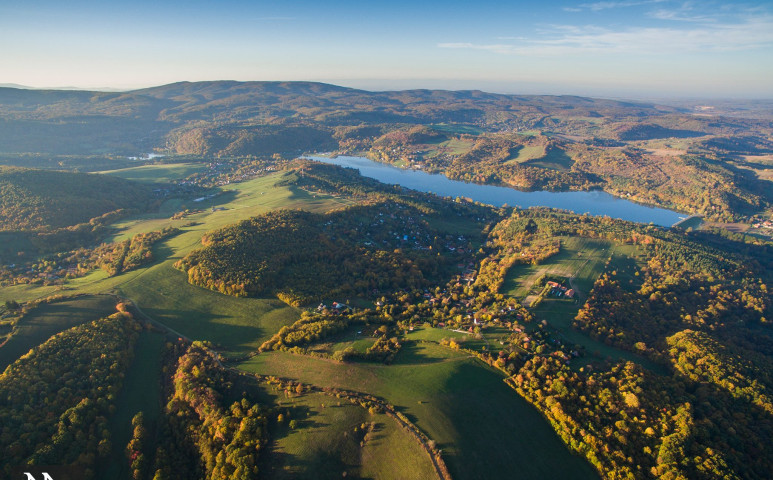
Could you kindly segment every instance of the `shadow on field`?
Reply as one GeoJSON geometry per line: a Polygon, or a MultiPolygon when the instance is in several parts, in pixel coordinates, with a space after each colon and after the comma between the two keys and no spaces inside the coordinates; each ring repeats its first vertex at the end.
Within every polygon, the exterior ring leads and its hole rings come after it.
{"type": "Polygon", "coordinates": [[[0,347],[0,372],[32,348],[43,343],[55,334],[78,325],[105,317],[115,312],[116,300],[113,296],[84,296],[48,304],[43,304],[35,308],[20,320],[16,331],[6,344],[0,347]]]}
{"type": "Polygon", "coordinates": [[[236,199],[238,192],[237,190],[227,190],[215,193],[213,197],[209,198],[203,197],[199,197],[205,199],[198,202],[192,201],[186,201],[183,207],[191,209],[206,209],[217,208],[232,202],[236,199]]]}
{"type": "Polygon", "coordinates": [[[414,365],[438,363],[444,360],[444,358],[435,357],[426,354],[424,349],[417,343],[413,341],[404,341],[403,345],[395,359],[394,365],[414,365]]]}
{"type": "Polygon", "coordinates": [[[252,325],[238,325],[224,322],[233,318],[231,316],[215,314],[194,309],[179,308],[175,309],[165,309],[148,307],[144,309],[146,314],[168,327],[194,340],[206,340],[212,342],[217,349],[222,349],[237,355],[245,354],[254,351],[254,347],[248,346],[248,343],[264,335],[263,329],[256,324],[252,325]]]}
{"type": "Polygon", "coordinates": [[[445,387],[448,397],[437,405],[453,422],[456,432],[454,445],[442,445],[448,465],[454,478],[512,478],[513,468],[517,467],[519,479],[542,479],[549,478],[572,479],[597,479],[598,475],[584,459],[571,453],[554,431],[549,422],[532,406],[506,385],[499,374],[481,364],[466,363],[459,365],[455,375],[450,378],[445,387]]]}

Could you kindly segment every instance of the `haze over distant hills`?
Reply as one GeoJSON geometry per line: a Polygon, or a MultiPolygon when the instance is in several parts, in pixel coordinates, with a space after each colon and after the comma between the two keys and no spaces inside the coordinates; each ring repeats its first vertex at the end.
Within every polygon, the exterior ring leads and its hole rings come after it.
{"type": "Polygon", "coordinates": [[[135,153],[149,149],[173,146],[179,136],[202,121],[234,125],[304,123],[327,127],[368,123],[405,123],[450,122],[474,124],[488,130],[545,128],[548,124],[553,131],[570,133],[583,126],[591,128],[602,119],[609,121],[686,113],[688,109],[639,103],[568,96],[507,95],[471,91],[416,90],[387,92],[372,92],[312,82],[250,82],[219,81],[215,82],[184,82],[127,92],[98,92],[63,90],[0,89],[0,119],[4,123],[0,138],[0,153],[43,152],[66,154],[135,153]],[[578,124],[577,116],[586,119],[578,124]]]}
{"type": "Polygon", "coordinates": [[[514,464],[523,478],[613,478],[768,479],[773,457],[764,447],[772,437],[773,278],[773,118],[766,103],[733,102],[664,104],[571,96],[507,95],[477,91],[417,90],[372,92],[316,82],[180,82],[126,92],[0,88],[0,366],[1,473],[22,465],[71,465],[88,469],[82,478],[189,479],[320,478],[427,479],[510,478],[514,464]],[[565,190],[566,203],[534,202],[532,208],[487,205],[458,182],[438,196],[414,184],[362,177],[375,160],[422,180],[462,180],[500,193],[510,187],[538,199],[565,190]],[[672,209],[665,224],[648,215],[619,221],[609,208],[580,213],[577,196],[648,210],[635,202],[672,209]],[[300,156],[331,151],[344,168],[300,156]]]}
{"type": "Polygon", "coordinates": [[[99,91],[114,92],[125,91],[125,89],[110,87],[88,87],[66,86],[38,87],[31,86],[12,83],[0,83],[0,88],[12,88],[32,90],[65,90],[88,91],[99,91]]]}
{"type": "Polygon", "coordinates": [[[645,203],[724,218],[765,208],[773,194],[752,172],[768,175],[763,164],[746,162],[744,155],[766,155],[773,150],[773,113],[770,103],[726,102],[670,105],[572,96],[494,94],[480,91],[416,90],[374,92],[315,82],[257,82],[213,81],[182,82],[125,92],[105,92],[0,88],[0,162],[12,165],[97,170],[117,167],[104,157],[130,157],[153,151],[216,158],[275,155],[293,156],[312,151],[365,151],[392,163],[416,163],[417,167],[469,181],[506,185],[525,190],[584,190],[598,188],[645,203]],[[717,154],[735,164],[717,163],[717,154]]]}

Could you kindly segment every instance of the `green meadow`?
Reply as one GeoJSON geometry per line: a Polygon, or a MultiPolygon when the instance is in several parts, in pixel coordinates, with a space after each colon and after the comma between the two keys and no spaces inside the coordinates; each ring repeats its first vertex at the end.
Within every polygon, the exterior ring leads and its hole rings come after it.
{"type": "Polygon", "coordinates": [[[505,162],[507,163],[522,163],[541,158],[545,156],[545,147],[542,145],[523,145],[525,146],[520,146],[512,157],[505,162]]]}
{"type": "MultiPolygon", "coordinates": [[[[616,273],[621,280],[633,282],[638,246],[619,244],[610,241],[577,237],[561,237],[561,251],[537,265],[517,265],[510,268],[501,292],[525,301],[528,306],[538,292],[533,283],[544,274],[553,275],[570,279],[570,286],[578,291],[578,301],[573,301],[568,299],[547,297],[532,310],[538,320],[546,320],[551,328],[557,331],[564,340],[584,347],[587,354],[596,359],[612,359],[618,361],[632,361],[658,373],[662,368],[645,358],[630,352],[615,348],[595,340],[572,328],[572,323],[594,283],[605,270],[616,273]]],[[[579,359],[576,364],[584,364],[587,360],[579,359]]]]}
{"type": "MultiPolygon", "coordinates": [[[[146,330],[141,333],[134,350],[134,359],[125,376],[123,386],[116,399],[116,412],[108,420],[112,446],[111,452],[105,461],[100,466],[97,477],[106,480],[110,479],[129,478],[129,464],[126,458],[125,447],[132,438],[133,430],[131,420],[139,412],[143,413],[146,427],[150,433],[149,438],[153,438],[155,429],[162,410],[161,369],[165,336],[160,333],[146,330]]],[[[151,445],[148,451],[153,451],[151,445]]]]}
{"type": "Polygon", "coordinates": [[[105,317],[116,312],[116,299],[111,296],[104,296],[90,295],[46,303],[39,306],[27,313],[19,322],[14,333],[0,349],[0,372],[17,359],[27,353],[30,349],[43,343],[57,333],[78,325],[105,317]]]}
{"type": "Polygon", "coordinates": [[[172,164],[154,164],[97,172],[103,174],[114,176],[130,180],[155,183],[170,183],[174,181],[181,180],[191,175],[205,170],[207,166],[201,163],[176,163],[172,164]]]}
{"type": "Polygon", "coordinates": [[[365,327],[360,324],[356,324],[340,332],[330,336],[310,347],[311,351],[328,354],[333,354],[334,352],[343,350],[350,347],[359,353],[365,353],[367,349],[373,345],[376,340],[372,335],[374,327],[365,327]]]}
{"type": "Polygon", "coordinates": [[[581,295],[587,295],[596,280],[604,270],[605,264],[612,252],[622,249],[626,246],[613,246],[612,242],[578,237],[560,237],[561,243],[561,250],[538,265],[514,265],[508,272],[504,283],[501,292],[522,299],[529,295],[534,283],[540,276],[547,274],[570,278],[574,287],[580,291],[581,295]]]}
{"type": "Polygon", "coordinates": [[[57,294],[72,295],[82,293],[114,293],[132,300],[147,314],[190,339],[207,340],[222,348],[226,355],[241,355],[254,350],[280,328],[296,321],[300,312],[275,298],[239,298],[226,296],[188,284],[186,274],[175,269],[174,263],[192,250],[199,247],[201,237],[207,232],[277,208],[299,208],[320,212],[339,207],[347,201],[325,195],[311,194],[298,188],[275,185],[288,174],[282,172],[241,183],[228,185],[213,191],[214,196],[200,202],[171,200],[161,207],[161,211],[122,220],[113,226],[115,232],[110,241],[120,241],[140,233],[152,231],[171,226],[180,227],[183,233],[167,239],[154,246],[155,263],[112,277],[101,270],[96,270],[83,277],[67,281],[62,287],[18,285],[0,290],[0,301],[10,300],[25,301],[57,294]],[[181,220],[171,220],[170,215],[185,208],[197,211],[181,220]]]}
{"type": "Polygon", "coordinates": [[[474,141],[470,139],[454,137],[448,140],[432,144],[428,146],[427,156],[431,158],[443,154],[452,155],[454,156],[463,155],[471,151],[474,145],[474,141]]]}
{"type": "Polygon", "coordinates": [[[511,157],[504,163],[509,164],[516,163],[556,170],[564,171],[568,171],[574,162],[562,149],[556,148],[550,148],[547,152],[545,146],[541,145],[525,145],[519,147],[511,157]]]}
{"type": "Polygon", "coordinates": [[[569,171],[574,163],[574,160],[570,157],[562,150],[558,148],[552,148],[547,153],[540,157],[521,162],[529,165],[544,168],[562,171],[569,171]]]}
{"type": "Polygon", "coordinates": [[[344,363],[281,352],[263,353],[240,364],[239,368],[245,371],[300,380],[305,383],[343,388],[373,394],[393,405],[433,439],[443,451],[443,456],[454,478],[511,478],[514,464],[518,466],[519,478],[597,478],[592,469],[584,460],[571,454],[539,412],[504,384],[502,374],[471,356],[431,343],[419,343],[407,341],[394,364],[389,366],[357,363],[344,363]]]}
{"type": "Polygon", "coordinates": [[[432,124],[431,127],[435,130],[444,132],[448,133],[459,134],[463,134],[478,135],[484,132],[484,130],[474,125],[454,124],[438,123],[440,124],[432,124]]]}
{"type": "Polygon", "coordinates": [[[538,307],[532,310],[539,320],[545,319],[551,328],[558,332],[561,338],[567,342],[581,346],[585,349],[586,357],[581,357],[573,361],[573,366],[582,366],[587,364],[592,360],[610,360],[618,362],[624,362],[628,361],[636,363],[649,370],[658,373],[664,373],[664,368],[649,359],[626,350],[622,350],[593,339],[572,327],[572,323],[581,306],[565,299],[548,298],[542,301],[538,307]]]}
{"type": "Polygon", "coordinates": [[[351,478],[423,480],[437,478],[430,457],[420,446],[415,438],[392,418],[382,413],[371,414],[365,408],[323,393],[308,393],[288,396],[281,392],[265,388],[270,393],[273,406],[286,417],[280,422],[272,422],[269,445],[260,467],[262,477],[270,479],[342,479],[344,474],[351,478]],[[366,437],[362,425],[375,423],[372,433],[366,437]],[[294,419],[296,428],[291,428],[290,423],[294,419]]]}
{"type": "MultiPolygon", "coordinates": [[[[487,348],[497,341],[496,331],[475,343],[465,334],[426,328],[409,334],[394,364],[353,363],[349,364],[279,352],[264,353],[238,364],[243,371],[290,378],[318,386],[332,386],[374,394],[394,405],[438,444],[454,478],[509,478],[516,464],[521,478],[596,478],[592,468],[582,459],[572,455],[542,416],[503,382],[502,374],[469,355],[437,345],[438,336],[469,340],[471,348],[487,348]]],[[[235,298],[188,284],[186,274],[173,268],[176,261],[200,245],[200,238],[207,232],[277,208],[301,208],[321,213],[348,204],[345,200],[276,184],[289,175],[282,172],[213,190],[200,201],[171,199],[156,212],[127,218],[114,225],[113,241],[173,225],[183,231],[154,245],[154,263],[110,278],[102,269],[68,282],[62,287],[18,286],[0,291],[0,301],[11,299],[22,301],[59,293],[67,295],[113,293],[132,300],[144,314],[172,329],[173,333],[195,340],[208,340],[226,356],[235,359],[253,351],[282,327],[298,320],[300,311],[273,298],[235,298]],[[171,220],[171,215],[186,208],[192,212],[181,220],[171,220]]],[[[328,464],[333,471],[349,471],[364,478],[399,478],[409,471],[409,478],[431,478],[434,474],[429,460],[413,438],[385,416],[373,420],[366,410],[353,405],[330,406],[317,394],[275,400],[294,402],[298,412],[305,412],[299,429],[277,426],[271,450],[272,464],[270,478],[317,478],[328,464]],[[355,424],[377,421],[374,439],[361,446],[347,437],[355,424]],[[333,454],[322,448],[332,446],[333,454]]],[[[155,373],[144,378],[135,372],[154,372],[162,337],[145,332],[137,347],[137,358],[126,379],[127,388],[119,395],[120,414],[111,419],[110,427],[118,443],[124,441],[131,416],[140,410],[155,416],[153,403],[158,397],[155,373]],[[137,397],[145,391],[147,398],[137,397]]],[[[578,280],[589,279],[610,247],[606,244],[567,238],[567,251],[550,260],[576,273],[578,280]],[[575,259],[578,251],[588,258],[575,259]]],[[[347,330],[323,346],[330,352],[350,346],[363,351],[373,339],[347,330]]],[[[539,272],[523,271],[510,280],[516,286],[539,272]]],[[[461,226],[451,219],[442,225],[455,232],[461,226]]]]}

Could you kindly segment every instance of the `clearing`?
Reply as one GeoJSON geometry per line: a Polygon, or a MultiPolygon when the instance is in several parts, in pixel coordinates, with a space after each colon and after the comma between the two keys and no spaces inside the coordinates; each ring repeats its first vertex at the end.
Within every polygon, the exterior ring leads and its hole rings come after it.
{"type": "Polygon", "coordinates": [[[154,448],[153,441],[155,437],[156,422],[160,416],[162,407],[161,374],[162,357],[165,336],[157,332],[146,330],[141,333],[134,350],[134,359],[125,376],[123,386],[116,399],[116,412],[107,420],[112,446],[110,454],[99,469],[104,471],[97,477],[108,479],[129,478],[129,463],[125,453],[125,449],[133,434],[132,419],[138,412],[143,412],[149,440],[146,451],[152,452],[154,448]]]}
{"type": "Polygon", "coordinates": [[[285,418],[282,423],[272,422],[268,450],[261,463],[261,474],[271,479],[341,479],[345,473],[347,477],[381,479],[437,479],[430,457],[412,435],[398,425],[396,421],[385,414],[370,414],[365,408],[323,393],[309,393],[287,396],[281,391],[263,387],[273,398],[273,406],[283,412],[285,418]],[[375,429],[362,444],[366,431],[361,430],[362,424],[375,423],[375,429]],[[288,426],[292,419],[298,424],[294,430],[288,426]]]}
{"type": "Polygon", "coordinates": [[[83,277],[67,281],[64,286],[41,286],[19,285],[0,290],[0,301],[10,300],[25,301],[44,297],[56,293],[72,294],[83,293],[114,293],[131,299],[148,315],[190,338],[210,341],[224,350],[225,355],[242,355],[254,350],[283,326],[293,323],[299,316],[298,310],[274,298],[240,298],[227,296],[189,284],[186,275],[172,267],[175,262],[193,249],[200,247],[200,238],[207,232],[277,208],[300,208],[316,212],[324,212],[348,202],[328,195],[312,194],[297,188],[275,185],[292,173],[280,172],[213,190],[217,195],[200,202],[171,200],[156,213],[141,215],[114,224],[115,232],[110,241],[123,240],[137,234],[172,226],[179,228],[184,232],[154,245],[153,252],[156,262],[110,278],[103,270],[95,270],[83,277]],[[171,214],[185,208],[197,211],[180,220],[170,220],[171,214]]]}
{"type": "Polygon", "coordinates": [[[43,343],[55,334],[78,325],[111,315],[116,312],[115,308],[117,301],[114,297],[105,295],[89,295],[41,304],[25,315],[19,322],[14,333],[0,349],[0,372],[31,349],[43,343]]]}
{"type": "Polygon", "coordinates": [[[175,163],[171,164],[156,164],[139,166],[120,169],[97,172],[96,173],[119,177],[124,179],[142,182],[157,183],[171,183],[207,169],[207,165],[202,163],[175,163]]]}
{"type": "Polygon", "coordinates": [[[500,293],[513,296],[519,299],[525,299],[532,291],[535,281],[544,274],[554,275],[571,279],[572,286],[582,294],[587,294],[604,269],[604,265],[614,251],[624,249],[628,246],[616,246],[610,241],[576,237],[560,237],[561,247],[558,253],[546,259],[543,263],[535,265],[515,265],[508,271],[500,293]]]}
{"type": "MultiPolygon", "coordinates": [[[[263,353],[238,365],[245,371],[294,379],[310,384],[329,386],[370,393],[382,398],[402,412],[442,448],[444,458],[454,478],[510,478],[516,464],[521,478],[598,478],[588,463],[579,457],[572,455],[540,413],[505,384],[501,373],[470,356],[435,344],[406,341],[394,364],[389,366],[357,363],[344,363],[281,352],[263,353]]],[[[447,337],[454,333],[445,331],[447,337]]]]}

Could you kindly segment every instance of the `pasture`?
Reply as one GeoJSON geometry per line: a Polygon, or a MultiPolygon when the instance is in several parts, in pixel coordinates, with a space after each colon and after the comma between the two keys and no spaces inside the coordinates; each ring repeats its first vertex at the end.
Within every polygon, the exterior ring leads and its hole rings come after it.
{"type": "Polygon", "coordinates": [[[546,298],[533,312],[539,320],[546,320],[549,326],[557,332],[564,341],[578,345],[584,348],[587,356],[573,360],[573,366],[579,367],[585,365],[593,360],[611,360],[617,362],[623,362],[630,361],[636,363],[649,370],[658,373],[664,373],[663,367],[646,358],[631,352],[614,347],[593,339],[572,327],[572,323],[579,310],[580,306],[564,299],[546,298]]]}
{"type": "Polygon", "coordinates": [[[574,163],[574,160],[569,156],[568,156],[564,150],[557,148],[552,148],[541,157],[532,159],[522,162],[527,165],[562,171],[569,171],[574,163]]]}
{"type": "Polygon", "coordinates": [[[479,127],[472,125],[456,124],[438,123],[440,124],[432,124],[431,127],[435,130],[448,133],[458,134],[462,134],[479,135],[485,131],[479,127]]]}
{"type": "Polygon", "coordinates": [[[540,276],[547,274],[570,278],[573,287],[580,292],[582,298],[587,295],[595,281],[604,270],[604,266],[610,255],[616,247],[609,241],[576,237],[561,237],[561,247],[559,252],[538,265],[516,265],[510,268],[505,279],[501,292],[523,300],[531,293],[534,283],[540,276]]]}
{"type": "Polygon", "coordinates": [[[14,333],[0,349],[0,372],[20,357],[27,353],[30,349],[43,343],[55,334],[78,325],[105,317],[116,312],[115,306],[117,302],[113,296],[93,295],[73,298],[43,304],[35,308],[25,315],[19,322],[14,333]]]}
{"type": "Polygon", "coordinates": [[[323,393],[310,393],[288,396],[273,389],[273,406],[286,417],[282,423],[272,422],[269,445],[260,467],[262,476],[271,479],[338,479],[345,475],[352,478],[393,479],[437,479],[430,459],[413,436],[399,426],[395,420],[384,414],[370,414],[365,408],[323,393]],[[376,424],[373,432],[366,438],[361,426],[372,421],[376,424]],[[295,430],[288,425],[291,419],[297,423],[295,430]]]}
{"type": "Polygon", "coordinates": [[[202,163],[173,163],[171,164],[151,164],[119,169],[96,172],[102,174],[119,177],[124,179],[142,182],[157,183],[170,183],[184,179],[189,176],[207,169],[207,165],[202,163]]]}
{"type": "Polygon", "coordinates": [[[474,145],[474,141],[470,139],[454,137],[448,140],[428,145],[427,157],[432,158],[441,155],[448,155],[457,156],[465,154],[471,151],[474,145]]]}
{"type": "Polygon", "coordinates": [[[374,327],[365,327],[361,324],[355,324],[336,334],[327,337],[323,340],[315,343],[309,347],[310,351],[328,354],[332,355],[334,352],[343,350],[350,347],[359,353],[365,353],[367,349],[375,343],[376,338],[371,335],[374,327]]]}
{"type": "Polygon", "coordinates": [[[673,225],[675,227],[679,227],[686,230],[691,228],[696,229],[700,228],[703,223],[703,217],[696,215],[692,215],[680,221],[673,225]]]}
{"type": "Polygon", "coordinates": [[[343,388],[373,394],[382,398],[407,416],[443,449],[443,456],[454,478],[508,478],[512,476],[513,466],[518,465],[519,478],[597,478],[592,469],[584,460],[571,454],[539,412],[504,384],[502,375],[498,371],[463,353],[431,343],[418,343],[407,341],[392,366],[369,364],[349,364],[280,352],[263,353],[240,364],[239,368],[245,371],[296,379],[305,383],[343,388]]]}
{"type": "MultiPolygon", "coordinates": [[[[108,479],[129,478],[129,466],[124,449],[133,435],[132,419],[137,413],[143,412],[146,427],[149,432],[148,439],[153,439],[157,420],[161,413],[162,403],[161,380],[161,367],[165,336],[160,333],[146,330],[141,333],[134,350],[134,358],[123,381],[123,386],[116,399],[116,412],[108,419],[108,425],[111,435],[112,448],[110,454],[100,467],[101,473],[98,477],[108,479]]],[[[147,451],[153,451],[153,446],[149,445],[147,451]]]]}
{"type": "Polygon", "coordinates": [[[545,149],[543,145],[522,145],[524,146],[519,146],[513,156],[504,163],[522,163],[541,158],[545,156],[545,149]]]}
{"type": "Polygon", "coordinates": [[[574,162],[566,153],[564,150],[557,148],[546,149],[544,145],[525,145],[517,148],[513,155],[504,164],[517,163],[544,168],[563,171],[568,171],[574,162]]]}
{"type": "Polygon", "coordinates": [[[277,208],[300,208],[320,212],[341,206],[348,201],[326,195],[312,194],[298,188],[276,185],[288,173],[280,172],[241,183],[228,185],[215,191],[217,195],[200,202],[172,200],[173,205],[163,205],[161,212],[141,215],[114,224],[115,232],[110,241],[123,240],[139,233],[153,231],[169,226],[181,227],[182,233],[158,243],[153,250],[155,262],[132,271],[109,278],[103,270],[95,270],[83,277],[67,281],[63,287],[18,285],[0,290],[0,301],[11,299],[23,301],[44,297],[54,293],[114,293],[131,299],[147,314],[190,339],[207,340],[220,347],[225,355],[242,355],[254,350],[280,328],[297,320],[299,311],[274,298],[239,298],[227,296],[188,284],[186,275],[172,267],[175,262],[190,251],[200,246],[200,238],[207,232],[277,208]],[[171,214],[184,208],[200,210],[181,220],[170,220],[171,214]]]}

